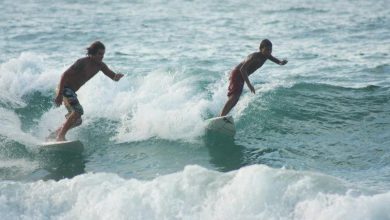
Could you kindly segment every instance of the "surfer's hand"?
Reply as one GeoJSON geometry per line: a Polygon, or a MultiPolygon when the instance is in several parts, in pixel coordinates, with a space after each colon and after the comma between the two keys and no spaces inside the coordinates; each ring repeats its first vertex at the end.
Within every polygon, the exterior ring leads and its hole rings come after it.
{"type": "Polygon", "coordinates": [[[255,89],[250,83],[248,86],[250,90],[254,95],[255,93],[255,89]]]}
{"type": "Polygon", "coordinates": [[[62,95],[58,95],[58,97],[57,95],[54,101],[57,107],[61,106],[63,99],[62,95]]]}
{"type": "Polygon", "coordinates": [[[283,65],[284,65],[288,63],[288,61],[287,60],[283,60],[278,64],[283,65]]]}
{"type": "Polygon", "coordinates": [[[113,79],[115,81],[119,81],[124,75],[125,74],[118,73],[117,75],[116,73],[113,79]]]}

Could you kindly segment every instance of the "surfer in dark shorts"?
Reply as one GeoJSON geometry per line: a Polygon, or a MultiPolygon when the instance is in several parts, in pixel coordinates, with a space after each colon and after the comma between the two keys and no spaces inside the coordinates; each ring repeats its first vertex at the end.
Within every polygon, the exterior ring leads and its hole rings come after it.
{"type": "Polygon", "coordinates": [[[253,54],[248,55],[246,59],[239,64],[231,71],[229,79],[228,95],[228,99],[223,108],[219,116],[226,116],[237,103],[241,95],[243,88],[245,82],[252,93],[255,93],[255,90],[248,77],[263,65],[268,59],[279,65],[283,65],[287,64],[288,60],[280,60],[276,58],[271,55],[272,51],[272,43],[268,39],[264,39],[260,44],[259,48],[259,52],[251,53],[253,54]]]}
{"type": "Polygon", "coordinates": [[[103,61],[105,50],[104,44],[99,41],[95,41],[87,49],[87,56],[83,58],[79,59],[62,74],[56,93],[55,104],[59,107],[63,102],[68,111],[64,124],[51,134],[47,139],[56,139],[56,141],[65,141],[65,134],[72,128],[81,125],[82,121],[81,117],[84,112],[82,107],[77,97],[76,93],[80,87],[93,77],[100,71],[113,80],[118,82],[123,76],[123,74],[113,72],[103,61]]]}

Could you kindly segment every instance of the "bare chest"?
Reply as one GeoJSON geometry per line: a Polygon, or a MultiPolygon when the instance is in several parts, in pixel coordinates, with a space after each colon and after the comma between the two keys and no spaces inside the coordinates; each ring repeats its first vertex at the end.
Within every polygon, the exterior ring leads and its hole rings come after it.
{"type": "Polygon", "coordinates": [[[265,63],[266,59],[264,59],[260,58],[256,60],[256,62],[251,63],[248,67],[248,73],[251,74],[261,67],[265,63]]]}
{"type": "Polygon", "coordinates": [[[87,80],[91,78],[97,74],[99,72],[100,68],[99,66],[88,63],[86,63],[80,70],[78,73],[79,77],[84,79],[87,80]]]}

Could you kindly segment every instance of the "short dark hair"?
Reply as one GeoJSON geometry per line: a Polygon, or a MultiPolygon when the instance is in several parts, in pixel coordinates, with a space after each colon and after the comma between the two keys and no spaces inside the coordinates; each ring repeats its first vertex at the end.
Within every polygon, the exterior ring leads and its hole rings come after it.
{"type": "Polygon", "coordinates": [[[260,50],[265,47],[270,48],[272,48],[272,44],[270,40],[266,39],[265,39],[261,41],[259,48],[260,50]]]}
{"type": "Polygon", "coordinates": [[[93,42],[87,49],[86,47],[87,51],[87,55],[96,55],[99,50],[101,49],[105,50],[105,47],[103,43],[99,41],[97,41],[93,42]]]}

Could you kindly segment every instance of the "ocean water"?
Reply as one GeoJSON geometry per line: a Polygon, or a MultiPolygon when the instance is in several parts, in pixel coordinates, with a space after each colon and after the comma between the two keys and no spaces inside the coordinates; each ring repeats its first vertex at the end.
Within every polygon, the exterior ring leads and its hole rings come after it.
{"type": "Polygon", "coordinates": [[[0,21],[0,219],[249,219],[362,219],[385,220],[390,218],[390,35],[389,1],[340,0],[316,1],[312,0],[278,1],[135,0],[57,0],[1,0],[0,21]],[[81,155],[39,151],[39,145],[49,133],[64,121],[65,107],[53,107],[54,90],[64,70],[77,59],[85,56],[85,48],[96,39],[106,44],[105,63],[114,70],[125,74],[121,81],[113,82],[101,72],[77,92],[85,111],[82,126],[68,132],[67,139],[80,139],[86,148],[81,155]],[[235,118],[237,133],[233,139],[205,132],[205,120],[218,115],[225,101],[229,71],[249,54],[258,50],[259,42],[265,38],[272,40],[274,57],[290,60],[286,66],[279,66],[269,61],[249,78],[256,87],[256,94],[251,94],[246,86],[238,104],[230,114],[235,118]]]}

